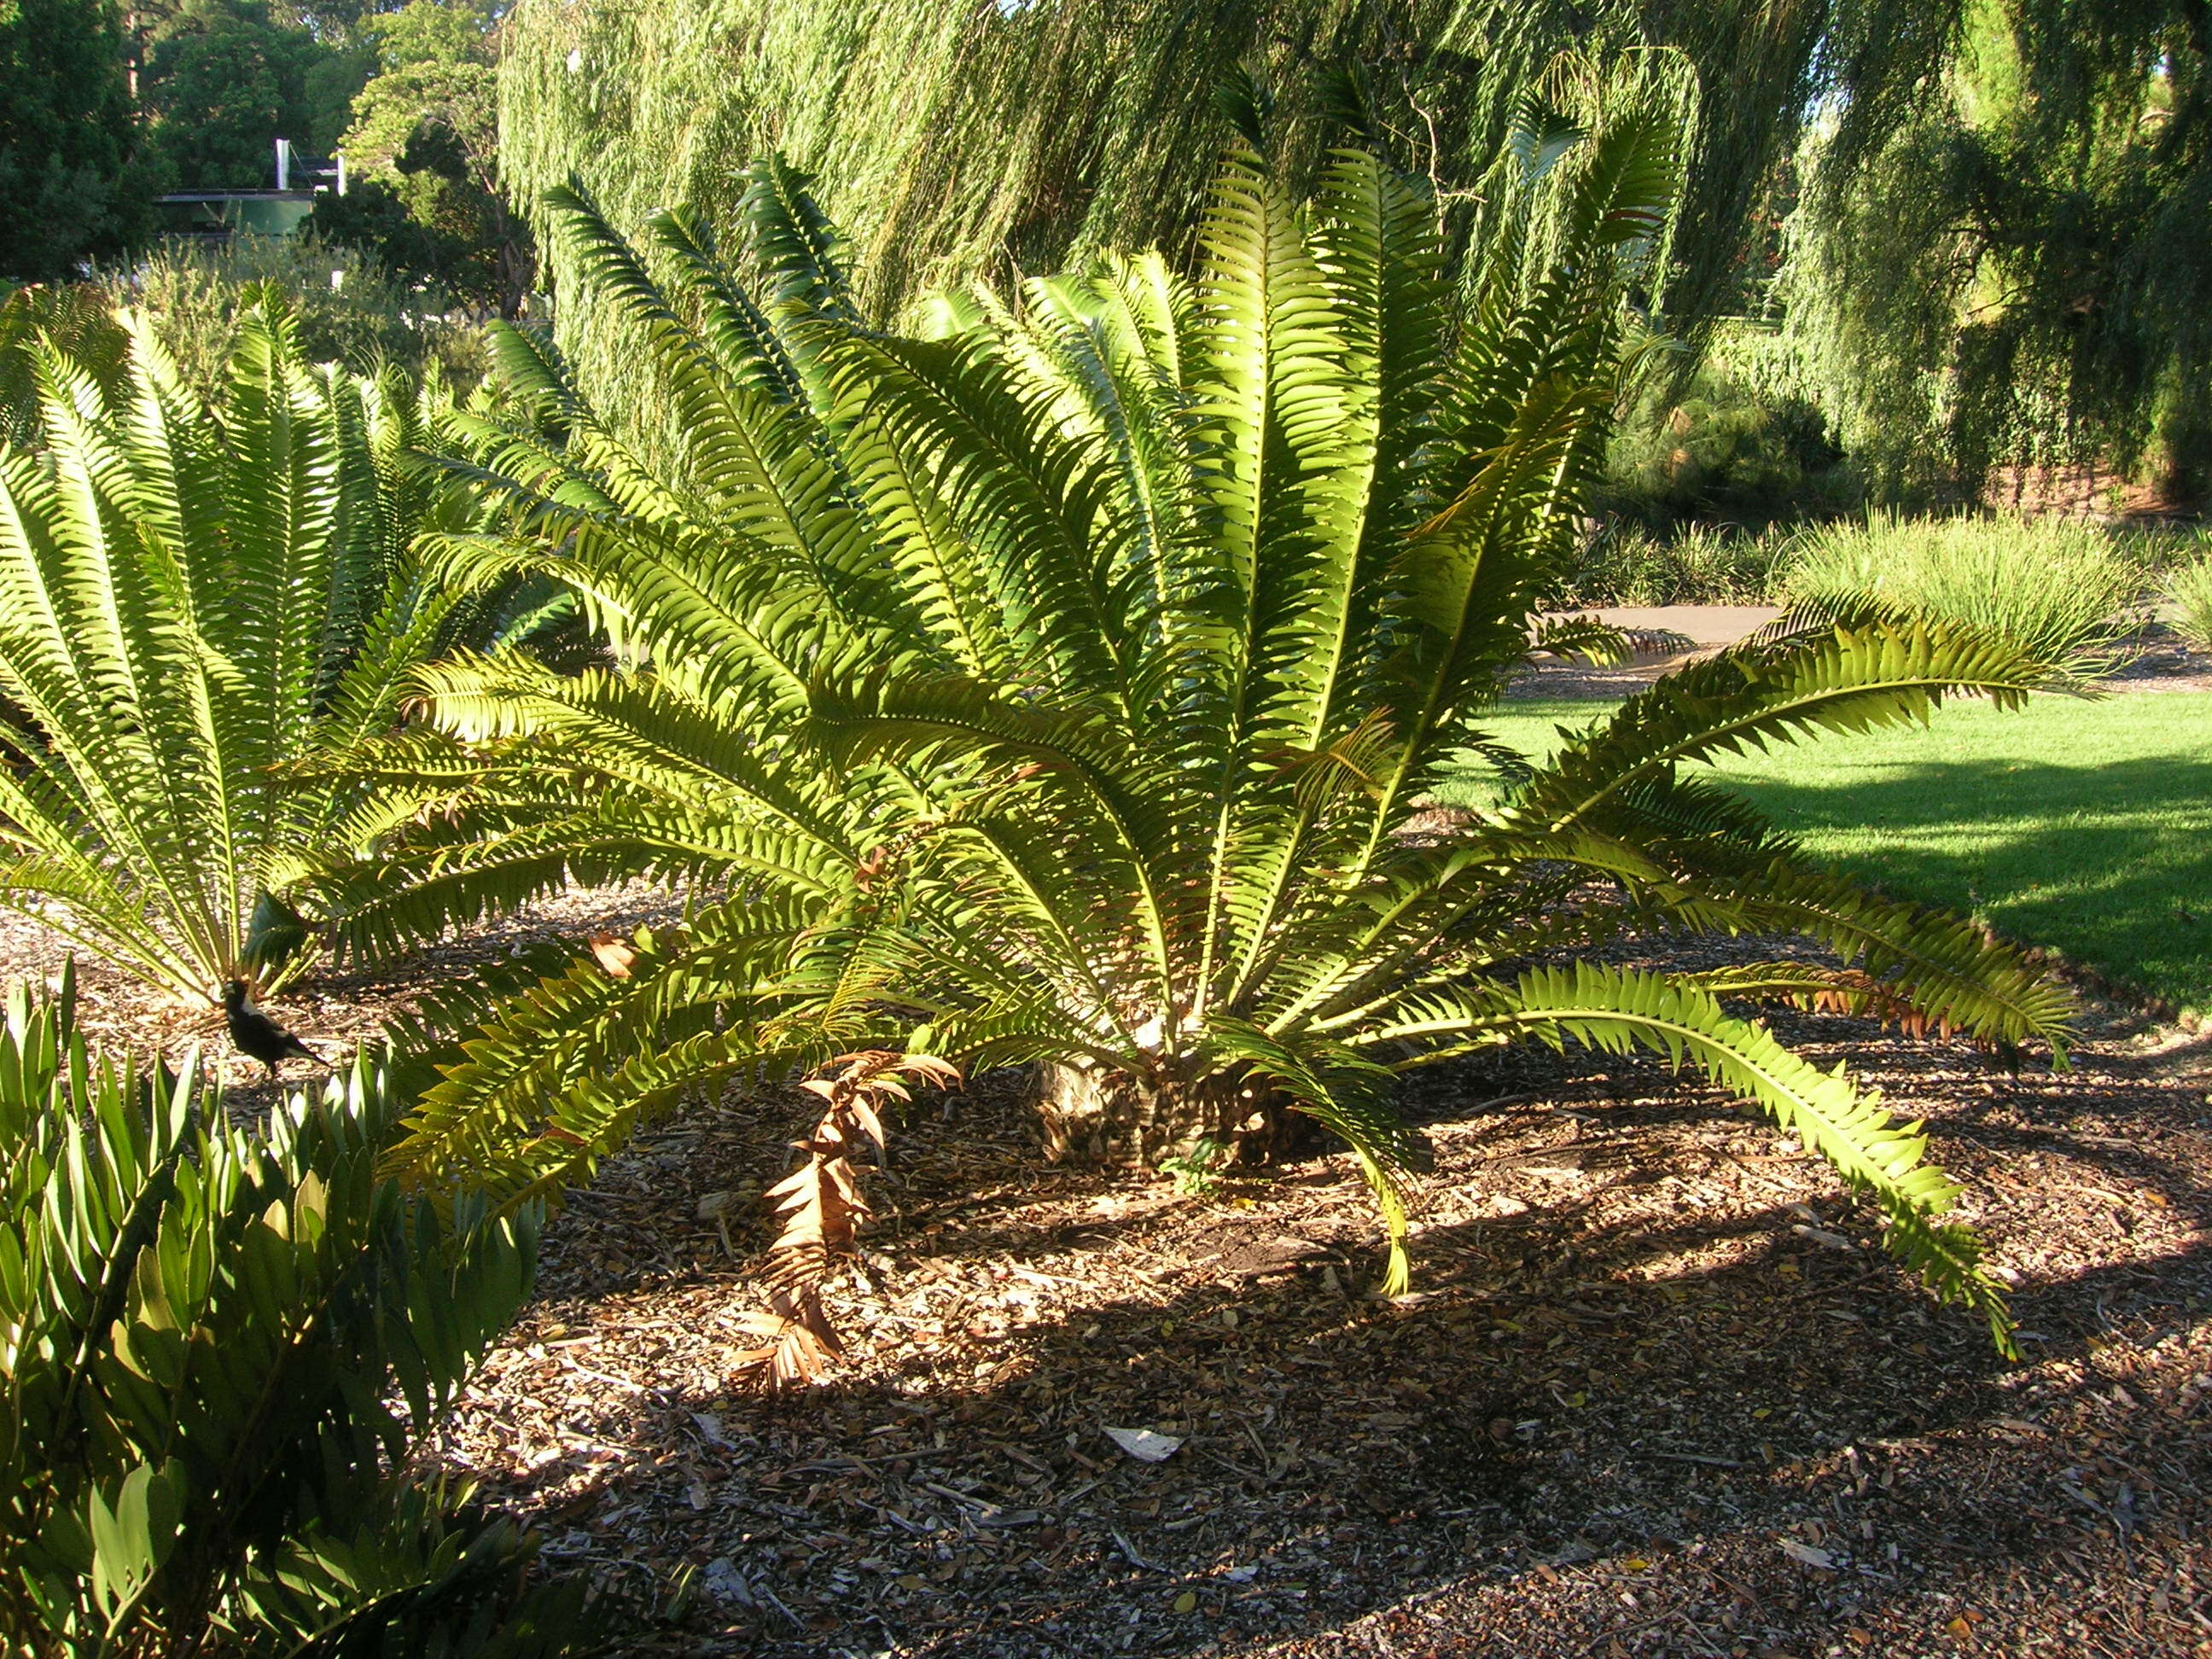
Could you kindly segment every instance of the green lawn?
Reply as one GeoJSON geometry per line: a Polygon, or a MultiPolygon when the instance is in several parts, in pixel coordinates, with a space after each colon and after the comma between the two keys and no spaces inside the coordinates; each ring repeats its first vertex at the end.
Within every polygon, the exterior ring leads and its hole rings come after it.
{"type": "MultiPolygon", "coordinates": [[[[1930,727],[1825,738],[1716,768],[1813,850],[1889,891],[1966,909],[2017,940],[2045,946],[2190,1008],[2212,1009],[2212,693],[2118,694],[2094,702],[2045,697],[2009,715],[1975,702],[1942,710],[1930,727]]],[[[1582,726],[1605,711],[1589,701],[1508,703],[1486,724],[1504,740],[1529,752],[1550,750],[1559,725],[1582,726]]],[[[1466,790],[1440,792],[1440,799],[1470,800],[1487,787],[1471,775],[1466,790]]]]}

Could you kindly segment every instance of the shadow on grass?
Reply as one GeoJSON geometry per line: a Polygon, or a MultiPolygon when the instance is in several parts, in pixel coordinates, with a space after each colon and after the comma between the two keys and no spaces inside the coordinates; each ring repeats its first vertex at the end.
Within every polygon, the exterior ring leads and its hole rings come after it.
{"type": "Polygon", "coordinates": [[[2122,983],[2200,1007],[2212,993],[2212,733],[2203,759],[2122,760],[2101,765],[1968,760],[1867,765],[1817,778],[1729,775],[1723,780],[1853,874],[1892,892],[1973,913],[2012,938],[2049,947],[2122,983]]]}

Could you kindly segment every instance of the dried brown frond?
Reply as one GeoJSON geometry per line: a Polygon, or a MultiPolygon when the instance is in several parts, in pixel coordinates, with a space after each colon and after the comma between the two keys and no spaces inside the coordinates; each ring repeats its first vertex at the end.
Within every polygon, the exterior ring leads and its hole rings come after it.
{"type": "Polygon", "coordinates": [[[783,1223],[762,1274],[768,1291],[768,1309],[740,1322],[748,1332],[764,1340],[734,1356],[738,1374],[772,1389],[804,1384],[822,1375],[843,1350],[820,1300],[823,1289],[842,1262],[858,1257],[858,1229],[869,1212],[851,1157],[863,1138],[883,1148],[886,1136],[881,1109],[885,1102],[910,1099],[906,1078],[948,1089],[962,1081],[957,1068],[936,1057],[876,1048],[836,1057],[799,1086],[823,1099],[825,1109],[809,1136],[792,1143],[806,1162],[767,1193],[783,1223]]]}
{"type": "Polygon", "coordinates": [[[602,969],[614,979],[628,979],[630,975],[631,969],[639,953],[635,946],[609,932],[599,931],[589,934],[587,942],[592,954],[602,969]]]}

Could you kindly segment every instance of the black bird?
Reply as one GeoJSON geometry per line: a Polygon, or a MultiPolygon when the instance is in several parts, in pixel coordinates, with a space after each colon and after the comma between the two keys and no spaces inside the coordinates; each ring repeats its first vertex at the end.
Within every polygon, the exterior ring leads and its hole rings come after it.
{"type": "Polygon", "coordinates": [[[272,1080],[279,1080],[279,1064],[287,1058],[299,1057],[314,1060],[320,1059],[295,1036],[270,1018],[251,1001],[246,983],[232,979],[223,988],[222,999],[228,1033],[235,1049],[265,1064],[272,1080]]]}

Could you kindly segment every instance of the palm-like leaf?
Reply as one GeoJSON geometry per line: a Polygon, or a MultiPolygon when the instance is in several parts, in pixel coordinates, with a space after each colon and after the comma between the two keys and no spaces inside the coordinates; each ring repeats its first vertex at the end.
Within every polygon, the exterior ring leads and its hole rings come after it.
{"type": "Polygon", "coordinates": [[[467,589],[429,583],[409,548],[447,490],[409,460],[425,428],[411,392],[392,377],[366,382],[305,365],[282,316],[246,324],[220,409],[209,410],[181,389],[147,335],[136,333],[131,359],[105,388],[55,345],[34,349],[44,448],[0,451],[0,700],[21,718],[0,726],[0,901],[40,915],[89,948],[179,997],[212,1000],[226,978],[297,969],[300,921],[280,896],[288,874],[336,830],[356,786],[302,764],[323,750],[351,747],[391,727],[408,675],[447,640],[467,589]]]}
{"type": "MultiPolygon", "coordinates": [[[[617,867],[676,872],[717,894],[684,935],[650,941],[623,979],[581,964],[500,1010],[424,1104],[402,1164],[524,1194],[582,1172],[645,1111],[702,1084],[868,1047],[1037,1066],[1054,1141],[1144,1161],[1203,1134],[1234,1141],[1279,1105],[1318,1117],[1356,1149],[1395,1225],[1403,1144],[1382,1086],[1394,1071],[1518,1036],[1656,1048],[1760,1101],[1879,1203],[1901,1253],[1943,1293],[1996,1308],[1968,1243],[1929,1218],[1948,1192],[1921,1148],[1844,1079],[1815,1074],[1714,997],[1812,998],[1784,974],[1729,982],[1528,969],[1636,927],[1821,933],[1856,960],[1848,1005],[2010,1042],[2061,1036],[2065,1005],[2009,951],[1804,869],[1782,840],[1680,769],[1747,745],[1920,716],[1953,690],[2014,700],[2043,671],[1979,636],[1875,620],[1734,652],[1663,684],[1540,769],[1486,743],[1479,720],[1530,641],[1533,605],[1561,558],[1637,340],[1620,297],[1674,188],[1668,133],[1645,125],[1602,136],[1571,177],[1550,264],[1486,283],[1480,307],[1452,321],[1429,202],[1365,155],[1342,155],[1304,210],[1283,200],[1249,157],[1231,160],[1188,286],[1153,260],[1117,261],[1028,289],[1020,305],[973,293],[939,307],[932,341],[899,341],[859,326],[836,283],[797,270],[826,245],[785,174],[751,204],[777,302],[755,303],[683,218],[659,225],[684,290],[670,299],[577,200],[567,208],[581,252],[660,365],[689,435],[677,476],[656,479],[584,405],[543,348],[516,337],[501,349],[537,419],[471,424],[464,470],[506,505],[509,534],[448,541],[456,568],[566,574],[638,667],[575,680],[471,659],[424,676],[450,750],[383,755],[385,860],[343,876],[364,942],[516,898],[538,883],[617,867]],[[1504,806],[1422,844],[1402,828],[1454,757],[1486,744],[1512,783],[1504,806]]],[[[1619,642],[1588,626],[1547,636],[1586,650],[1619,642]]]]}

